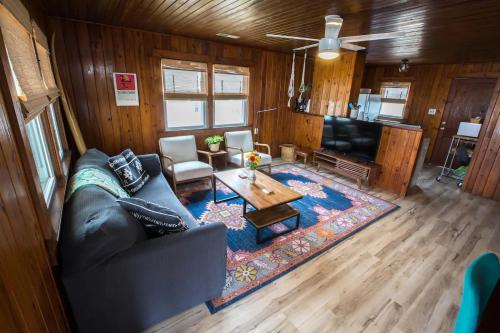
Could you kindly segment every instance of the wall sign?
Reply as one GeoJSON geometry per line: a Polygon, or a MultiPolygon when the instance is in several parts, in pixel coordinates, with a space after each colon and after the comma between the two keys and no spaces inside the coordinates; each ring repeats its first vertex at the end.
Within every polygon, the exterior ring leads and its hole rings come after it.
{"type": "Polygon", "coordinates": [[[139,106],[139,99],[137,85],[137,75],[134,73],[113,73],[113,79],[115,92],[116,104],[118,106],[139,106]]]}

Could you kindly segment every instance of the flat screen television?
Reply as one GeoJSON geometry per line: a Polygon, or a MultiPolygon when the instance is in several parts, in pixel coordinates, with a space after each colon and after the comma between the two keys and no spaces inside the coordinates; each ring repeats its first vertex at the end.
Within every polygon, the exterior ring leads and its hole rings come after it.
{"type": "Polygon", "coordinates": [[[360,160],[367,161],[374,161],[376,157],[377,152],[383,125],[379,123],[332,116],[325,116],[321,147],[327,149],[332,150],[349,155],[360,160]]]}

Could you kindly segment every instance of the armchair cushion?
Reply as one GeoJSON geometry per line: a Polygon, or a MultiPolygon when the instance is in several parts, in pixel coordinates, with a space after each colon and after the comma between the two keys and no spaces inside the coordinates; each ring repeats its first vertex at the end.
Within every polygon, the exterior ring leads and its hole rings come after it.
{"type": "MultiPolygon", "coordinates": [[[[225,135],[226,143],[226,147],[242,148],[244,152],[251,152],[254,148],[252,134],[250,130],[246,130],[244,131],[240,131],[226,132],[225,135]]],[[[228,148],[228,154],[231,158],[231,156],[239,154],[237,150],[228,148]]]]}
{"type": "MultiPolygon", "coordinates": [[[[271,164],[272,160],[272,158],[270,155],[263,153],[258,152],[261,157],[261,160],[260,165],[267,165],[271,164]]],[[[230,162],[239,166],[241,165],[241,154],[242,153],[230,156],[229,155],[229,160],[230,162]]],[[[246,163],[247,158],[245,157],[244,156],[245,161],[244,162],[246,163]]]]}
{"type": "MultiPolygon", "coordinates": [[[[207,177],[211,176],[213,173],[213,168],[208,164],[198,161],[189,161],[187,162],[179,163],[175,163],[174,167],[175,177],[177,182],[193,179],[207,177]]],[[[172,166],[167,167],[167,171],[170,175],[172,172],[172,166]]]]}
{"type": "MultiPolygon", "coordinates": [[[[159,141],[161,155],[167,155],[173,158],[174,163],[179,163],[191,161],[198,161],[198,157],[195,139],[194,135],[189,135],[185,136],[181,136],[162,138],[159,141]]],[[[164,167],[168,166],[169,163],[165,163],[165,158],[164,161],[164,167]]]]}

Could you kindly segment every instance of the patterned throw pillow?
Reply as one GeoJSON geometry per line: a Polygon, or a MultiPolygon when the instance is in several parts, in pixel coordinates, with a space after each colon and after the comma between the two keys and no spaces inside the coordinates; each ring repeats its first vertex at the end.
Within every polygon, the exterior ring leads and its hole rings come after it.
{"type": "Polygon", "coordinates": [[[137,198],[124,198],[116,200],[119,204],[140,222],[143,226],[147,235],[151,238],[159,237],[165,235],[184,231],[188,229],[187,225],[183,221],[181,217],[174,211],[166,207],[137,198]]]}
{"type": "Polygon", "coordinates": [[[118,176],[123,187],[129,194],[134,194],[140,190],[149,179],[150,176],[144,171],[141,162],[137,157],[130,149],[126,149],[121,154],[109,158],[108,162],[110,166],[118,176]]]}

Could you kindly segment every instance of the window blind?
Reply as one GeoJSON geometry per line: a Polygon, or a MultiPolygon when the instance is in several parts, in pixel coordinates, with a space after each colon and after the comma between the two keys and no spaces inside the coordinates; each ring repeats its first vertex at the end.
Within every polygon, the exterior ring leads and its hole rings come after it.
{"type": "Polygon", "coordinates": [[[194,95],[192,97],[201,96],[207,96],[207,65],[203,63],[166,59],[162,59],[162,66],[164,73],[163,77],[164,81],[164,92],[171,97],[176,97],[172,94],[194,95]]]}
{"type": "MultiPolygon", "coordinates": [[[[39,68],[32,37],[30,30],[27,30],[25,25],[16,19],[12,13],[8,11],[4,4],[3,0],[0,6],[0,26],[5,44],[12,67],[13,73],[19,84],[20,89],[18,92],[18,96],[22,103],[25,117],[28,121],[32,119],[42,111],[49,103],[47,96],[47,90],[43,82],[39,68]]],[[[18,9],[18,12],[24,12],[18,9]]]]}
{"type": "Polygon", "coordinates": [[[59,90],[57,87],[54,77],[50,56],[48,40],[37,24],[34,21],[33,25],[33,29],[35,34],[35,40],[36,50],[38,58],[43,81],[47,90],[47,95],[52,102],[56,98],[59,96],[59,90]]]}
{"type": "Polygon", "coordinates": [[[244,97],[248,95],[249,69],[248,67],[233,66],[225,65],[214,65],[214,83],[213,87],[215,95],[240,95],[244,97]]]}

